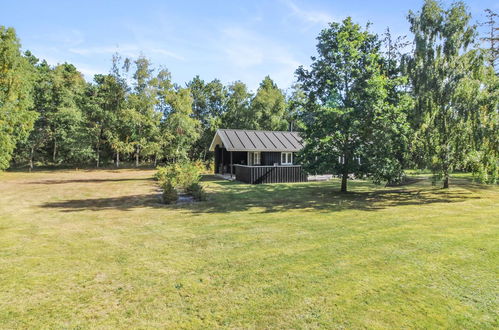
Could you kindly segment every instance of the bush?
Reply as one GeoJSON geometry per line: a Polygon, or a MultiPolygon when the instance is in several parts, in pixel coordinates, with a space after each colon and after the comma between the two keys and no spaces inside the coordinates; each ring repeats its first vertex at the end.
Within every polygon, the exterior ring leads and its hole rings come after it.
{"type": "Polygon", "coordinates": [[[207,165],[206,167],[208,172],[206,173],[209,174],[213,174],[214,172],[214,162],[212,161],[207,161],[207,165]]]}
{"type": "Polygon", "coordinates": [[[214,162],[209,160],[205,161],[199,160],[197,160],[192,163],[199,169],[200,173],[205,174],[212,174],[214,171],[214,162]]]}
{"type": "Polygon", "coordinates": [[[193,183],[186,188],[186,193],[194,197],[194,199],[198,201],[202,201],[206,200],[206,193],[202,185],[198,183],[193,183]]]}
{"type": "Polygon", "coordinates": [[[178,198],[178,194],[176,190],[171,184],[167,182],[161,186],[163,190],[163,202],[166,204],[173,204],[177,202],[178,198]]]}
{"type": "Polygon", "coordinates": [[[155,178],[159,181],[160,185],[168,183],[173,187],[177,189],[185,189],[189,186],[195,183],[199,182],[201,177],[199,168],[195,164],[188,162],[178,163],[168,165],[164,167],[158,167],[158,171],[155,175],[155,178]]]}

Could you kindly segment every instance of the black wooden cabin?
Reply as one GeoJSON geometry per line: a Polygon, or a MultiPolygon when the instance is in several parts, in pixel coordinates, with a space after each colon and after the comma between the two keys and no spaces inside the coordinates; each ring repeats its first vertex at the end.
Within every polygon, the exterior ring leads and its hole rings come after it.
{"type": "Polygon", "coordinates": [[[303,148],[302,140],[297,132],[276,131],[237,130],[231,129],[218,129],[209,148],[214,152],[215,174],[229,174],[239,181],[253,184],[258,183],[301,182],[307,181],[307,176],[300,165],[294,163],[295,154],[303,148]]]}

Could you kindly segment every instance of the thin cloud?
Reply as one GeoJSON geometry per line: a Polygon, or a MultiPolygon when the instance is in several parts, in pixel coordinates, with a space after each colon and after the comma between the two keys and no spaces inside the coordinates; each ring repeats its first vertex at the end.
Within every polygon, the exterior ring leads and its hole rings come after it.
{"type": "Polygon", "coordinates": [[[69,51],[76,54],[85,56],[92,55],[101,55],[112,54],[117,52],[125,56],[132,57],[136,57],[142,54],[156,54],[165,56],[182,61],[186,59],[180,55],[166,49],[148,46],[130,45],[125,45],[121,46],[117,45],[118,46],[106,46],[88,47],[70,48],[69,51]]]}
{"type": "Polygon", "coordinates": [[[325,12],[312,10],[308,10],[301,8],[295,3],[291,0],[282,0],[283,3],[289,7],[294,16],[295,16],[306,22],[324,25],[332,21],[333,21],[333,17],[325,12]]]}
{"type": "Polygon", "coordinates": [[[73,29],[69,30],[65,30],[57,31],[45,34],[37,35],[34,36],[35,39],[40,40],[65,47],[75,47],[83,43],[85,39],[84,33],[77,29],[73,29]]]}
{"type": "Polygon", "coordinates": [[[270,75],[276,82],[280,86],[285,86],[291,84],[294,78],[294,72],[301,63],[293,57],[289,49],[275,41],[267,38],[250,30],[238,27],[231,27],[222,30],[222,36],[220,46],[226,60],[227,65],[227,69],[237,72],[241,79],[247,83],[250,88],[254,90],[265,75],[270,75]]]}

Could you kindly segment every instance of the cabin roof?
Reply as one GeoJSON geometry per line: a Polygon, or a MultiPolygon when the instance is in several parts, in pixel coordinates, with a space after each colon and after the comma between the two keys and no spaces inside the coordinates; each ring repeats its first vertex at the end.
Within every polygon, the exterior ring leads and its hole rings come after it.
{"type": "Polygon", "coordinates": [[[214,151],[216,145],[223,145],[229,151],[263,151],[286,152],[299,152],[303,147],[303,142],[298,132],[284,131],[242,130],[238,129],[221,129],[217,130],[210,147],[210,151],[214,151]]]}

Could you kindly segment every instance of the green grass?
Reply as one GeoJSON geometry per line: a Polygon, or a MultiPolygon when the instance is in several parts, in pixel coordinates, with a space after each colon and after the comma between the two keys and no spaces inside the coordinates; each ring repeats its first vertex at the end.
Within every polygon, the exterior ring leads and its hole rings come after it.
{"type": "Polygon", "coordinates": [[[241,328],[498,328],[499,228],[499,187],[474,184],[463,173],[454,178],[450,191],[440,190],[425,179],[404,187],[382,188],[363,181],[350,182],[351,194],[338,194],[338,181],[299,184],[247,185],[206,178],[210,200],[190,205],[165,206],[158,203],[158,192],[150,170],[65,171],[0,173],[0,328],[135,328],[162,327],[207,328],[218,327],[241,328]]]}

